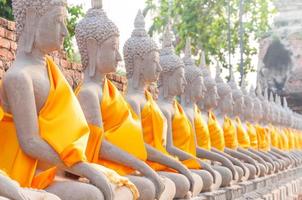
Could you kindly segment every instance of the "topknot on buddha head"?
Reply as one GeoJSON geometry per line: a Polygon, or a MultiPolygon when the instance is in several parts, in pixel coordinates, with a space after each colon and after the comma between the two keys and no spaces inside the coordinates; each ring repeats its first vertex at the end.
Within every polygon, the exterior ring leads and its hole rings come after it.
{"type": "Polygon", "coordinates": [[[191,50],[191,44],[190,39],[187,39],[186,43],[185,52],[185,56],[183,59],[185,66],[185,74],[186,80],[189,86],[190,85],[194,82],[195,78],[202,77],[202,73],[201,69],[198,68],[195,64],[194,60],[192,59],[191,50]]]}
{"type": "Polygon", "coordinates": [[[157,45],[154,40],[151,39],[147,33],[145,29],[145,24],[144,17],[141,11],[142,10],[139,10],[135,20],[134,25],[135,28],[131,36],[126,42],[123,49],[124,55],[125,65],[127,73],[127,78],[132,78],[134,71],[135,64],[134,63],[135,61],[138,57],[142,59],[144,56],[153,51],[154,51],[158,52],[159,50],[157,45]]]}
{"type": "Polygon", "coordinates": [[[162,68],[162,70],[158,83],[159,88],[163,83],[163,79],[166,74],[170,74],[174,72],[176,70],[180,68],[184,68],[185,65],[184,64],[180,57],[175,54],[174,49],[172,42],[173,34],[171,31],[170,24],[166,27],[166,30],[164,34],[162,48],[160,51],[160,64],[162,68]]]}
{"type": "Polygon", "coordinates": [[[67,4],[66,0],[13,0],[12,3],[14,18],[16,23],[16,27],[17,39],[18,40],[24,30],[24,28],[26,24],[26,20],[28,13],[29,9],[35,12],[36,16],[35,17],[39,18],[49,11],[51,7],[56,6],[62,6],[66,8],[67,4]]]}
{"type": "Polygon", "coordinates": [[[89,52],[88,54],[89,42],[94,39],[100,47],[104,42],[113,36],[119,36],[119,31],[117,27],[107,16],[105,12],[102,7],[102,0],[92,0],[92,8],[88,10],[86,15],[77,25],[75,30],[75,34],[77,42],[81,56],[82,63],[84,70],[89,64],[89,52]]]}

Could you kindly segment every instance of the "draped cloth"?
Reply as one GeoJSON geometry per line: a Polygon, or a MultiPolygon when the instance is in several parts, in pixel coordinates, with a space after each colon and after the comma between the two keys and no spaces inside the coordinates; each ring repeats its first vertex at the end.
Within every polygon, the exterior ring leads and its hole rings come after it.
{"type": "MultiPolygon", "coordinates": [[[[168,156],[170,156],[170,154],[166,151],[165,144],[165,135],[167,132],[166,120],[157,104],[156,103],[153,99],[152,95],[147,91],[145,91],[146,105],[145,103],[144,107],[141,112],[141,121],[143,130],[144,140],[146,143],[155,148],[155,149],[168,156]]],[[[168,167],[161,164],[155,162],[147,161],[148,165],[153,169],[156,171],[163,171],[170,170],[168,167]]]]}
{"type": "Polygon", "coordinates": [[[239,144],[238,145],[237,134],[237,130],[236,126],[233,122],[229,117],[225,116],[223,127],[224,137],[225,142],[225,146],[231,149],[235,150],[237,149],[239,144]]]}
{"type": "Polygon", "coordinates": [[[242,148],[247,149],[251,146],[250,144],[250,140],[249,135],[246,130],[245,130],[239,117],[236,117],[235,119],[237,126],[237,134],[239,146],[242,148]]]}
{"type": "Polygon", "coordinates": [[[216,118],[216,117],[212,111],[209,112],[208,127],[210,134],[211,143],[212,147],[213,147],[220,151],[224,151],[225,146],[224,135],[223,130],[219,124],[219,123],[216,118]]]}
{"type": "MultiPolygon", "coordinates": [[[[176,147],[190,154],[195,157],[196,157],[196,146],[194,132],[192,125],[190,121],[187,117],[183,109],[180,104],[176,101],[174,101],[174,115],[172,121],[173,143],[176,147]]],[[[194,159],[189,159],[181,162],[188,167],[190,169],[200,169],[201,167],[199,163],[194,159]]]]}
{"type": "Polygon", "coordinates": [[[101,148],[101,141],[104,139],[126,152],[143,161],[147,161],[147,152],[145,148],[140,120],[136,116],[129,107],[128,103],[126,102],[124,98],[115,86],[109,80],[105,79],[103,89],[102,99],[100,103],[102,117],[103,123],[103,128],[97,127],[93,125],[89,125],[90,129],[90,135],[87,149],[86,153],[91,162],[99,164],[109,168],[115,171],[121,175],[128,175],[134,172],[135,170],[122,164],[100,158],[99,156],[99,152],[101,148]]]}
{"type": "MultiPolygon", "coordinates": [[[[85,153],[86,146],[89,134],[89,128],[86,122],[84,115],[78,102],[71,88],[68,84],[60,70],[53,62],[50,57],[46,57],[46,61],[50,84],[50,88],[49,95],[42,109],[38,114],[39,133],[41,138],[47,142],[58,154],[65,165],[70,167],[75,164],[86,160],[85,153]]],[[[0,169],[4,171],[10,177],[20,183],[21,186],[26,187],[31,187],[41,189],[45,188],[52,183],[56,173],[56,168],[54,167],[47,170],[35,176],[38,160],[30,157],[24,153],[20,147],[12,115],[4,112],[4,117],[0,124],[0,145],[2,149],[0,152],[0,169]]]]}
{"type": "Polygon", "coordinates": [[[252,149],[257,150],[258,150],[258,141],[256,128],[250,123],[248,122],[246,123],[247,127],[247,132],[249,136],[250,140],[250,145],[252,149]]]}
{"type": "Polygon", "coordinates": [[[210,133],[208,127],[206,123],[202,117],[201,112],[197,106],[198,105],[195,105],[194,122],[196,136],[197,144],[199,147],[209,151],[211,150],[211,144],[210,133]]]}
{"type": "Polygon", "coordinates": [[[258,145],[258,149],[266,152],[270,150],[270,138],[268,129],[265,128],[257,124],[256,126],[255,124],[256,132],[257,130],[258,145]]]}

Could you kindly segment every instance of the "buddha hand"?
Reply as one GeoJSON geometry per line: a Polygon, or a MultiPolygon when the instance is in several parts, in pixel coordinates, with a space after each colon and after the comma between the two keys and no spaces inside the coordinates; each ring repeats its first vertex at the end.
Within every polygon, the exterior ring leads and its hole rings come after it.
{"type": "Polygon", "coordinates": [[[193,191],[195,187],[195,182],[191,172],[188,170],[187,170],[182,174],[188,179],[190,183],[190,190],[191,196],[193,193],[193,191]]]}
{"type": "Polygon", "coordinates": [[[165,184],[164,186],[163,179],[159,176],[152,176],[147,178],[150,178],[152,182],[155,186],[156,192],[156,199],[160,199],[161,196],[165,189],[165,184]]]}
{"type": "Polygon", "coordinates": [[[207,163],[200,160],[199,161],[199,162],[203,169],[204,169],[210,173],[212,175],[213,179],[213,183],[217,183],[216,182],[217,179],[216,174],[212,167],[207,163]]]}

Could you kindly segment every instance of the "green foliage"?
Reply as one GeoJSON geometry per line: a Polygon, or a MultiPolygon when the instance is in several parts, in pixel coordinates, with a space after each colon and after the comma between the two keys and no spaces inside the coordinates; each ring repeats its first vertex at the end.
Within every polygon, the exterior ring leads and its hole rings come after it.
{"type": "MultiPolygon", "coordinates": [[[[222,0],[159,0],[146,0],[146,6],[144,10],[145,15],[151,12],[153,19],[153,23],[149,31],[151,35],[162,33],[170,18],[170,20],[173,26],[173,30],[176,36],[176,49],[177,53],[181,52],[185,45],[186,38],[190,36],[192,44],[192,52],[199,58],[197,62],[200,62],[202,48],[206,53],[206,61],[208,65],[215,60],[219,61],[223,67],[228,68],[228,63],[227,59],[228,55],[228,1],[222,0]]],[[[252,64],[252,56],[257,55],[257,50],[253,45],[262,35],[270,30],[269,20],[273,12],[271,4],[272,0],[244,0],[244,12],[243,21],[245,30],[244,39],[244,74],[255,70],[252,64]]],[[[239,0],[230,0],[231,14],[231,50],[232,58],[238,57],[239,39],[239,0]]],[[[234,64],[233,58],[233,68],[239,69],[239,63],[234,64]]]]}
{"type": "Polygon", "coordinates": [[[73,41],[75,34],[75,28],[77,23],[80,18],[84,16],[84,13],[82,5],[76,5],[74,6],[70,6],[68,7],[68,11],[67,28],[69,32],[69,35],[65,38],[64,43],[64,49],[66,52],[69,60],[73,61],[77,61],[78,60],[78,56],[75,53],[74,48],[75,50],[73,41]]]}
{"type": "Polygon", "coordinates": [[[1,17],[5,18],[9,20],[13,20],[14,19],[12,9],[12,0],[0,0],[0,17],[1,17]]]}

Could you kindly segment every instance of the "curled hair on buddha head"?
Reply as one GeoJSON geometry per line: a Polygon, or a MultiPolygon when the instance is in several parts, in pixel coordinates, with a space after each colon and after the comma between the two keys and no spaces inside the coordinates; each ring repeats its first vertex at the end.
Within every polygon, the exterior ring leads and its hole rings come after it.
{"type": "MultiPolygon", "coordinates": [[[[119,31],[117,27],[107,16],[105,12],[102,7],[102,0],[92,0],[92,8],[89,9],[85,17],[76,25],[75,34],[76,39],[79,49],[81,57],[83,69],[86,69],[89,65],[93,65],[95,63],[88,63],[90,62],[88,54],[88,44],[90,40],[97,40],[98,45],[102,45],[102,43],[108,39],[113,36],[119,36],[119,31]]],[[[91,76],[95,73],[92,71],[88,73],[91,76]]]]}
{"type": "MultiPolygon", "coordinates": [[[[170,27],[170,22],[166,28],[163,38],[163,41],[162,48],[160,51],[160,64],[162,68],[162,71],[159,77],[158,83],[158,87],[163,87],[164,78],[168,73],[169,75],[172,73],[176,70],[180,68],[184,68],[184,64],[180,57],[175,54],[174,49],[172,42],[173,34],[170,27]]],[[[168,89],[169,88],[165,87],[163,88],[165,97],[168,95],[168,89]]]]}
{"type": "Polygon", "coordinates": [[[218,62],[217,61],[216,70],[216,76],[215,78],[217,86],[217,91],[220,98],[221,99],[222,99],[227,95],[231,93],[232,93],[231,87],[226,83],[225,83],[221,77],[221,68],[218,62]]]}
{"type": "Polygon", "coordinates": [[[13,13],[16,24],[16,32],[17,40],[18,40],[25,27],[25,23],[28,9],[31,9],[35,11],[37,15],[36,17],[38,18],[42,16],[53,6],[62,6],[66,7],[68,5],[67,4],[66,0],[14,0],[12,1],[13,13]]]}
{"type": "Polygon", "coordinates": [[[136,58],[136,56],[140,56],[142,58],[147,54],[153,51],[159,51],[159,49],[157,45],[153,39],[148,35],[145,29],[145,22],[144,17],[141,11],[142,10],[139,10],[135,19],[134,26],[135,27],[133,31],[131,36],[126,42],[123,49],[125,64],[125,66],[127,74],[127,78],[131,78],[133,76],[134,70],[134,61],[136,58]]]}

